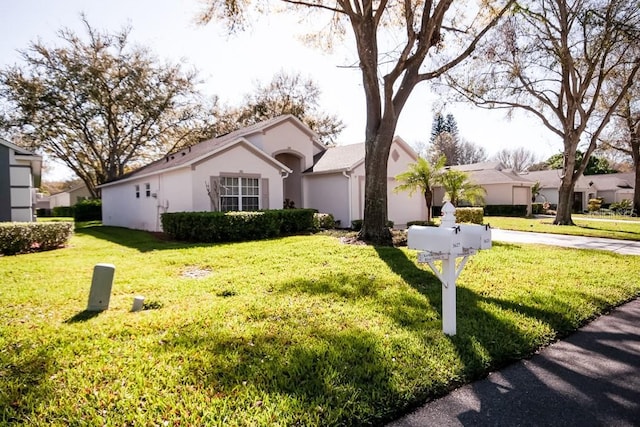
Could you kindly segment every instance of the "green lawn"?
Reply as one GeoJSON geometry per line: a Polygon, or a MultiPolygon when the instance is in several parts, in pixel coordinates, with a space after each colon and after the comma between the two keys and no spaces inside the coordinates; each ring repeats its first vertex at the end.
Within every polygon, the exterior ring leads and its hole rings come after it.
{"type": "Polygon", "coordinates": [[[560,234],[571,235],[609,238],[640,241],[640,221],[624,219],[616,220],[599,221],[584,215],[574,215],[573,220],[576,226],[563,226],[553,225],[553,218],[526,218],[496,217],[484,216],[484,222],[489,224],[495,228],[510,230],[560,234]]]}
{"type": "Polygon", "coordinates": [[[190,425],[273,426],[380,425],[399,416],[417,404],[533,352],[616,305],[640,295],[640,264],[635,257],[602,252],[507,244],[500,244],[471,258],[458,281],[458,334],[452,338],[441,333],[441,295],[439,282],[426,266],[417,266],[414,250],[341,244],[338,238],[322,234],[234,244],[192,245],[157,240],[148,233],[101,226],[78,227],[68,249],[0,258],[0,424],[39,425],[190,425]],[[110,262],[117,266],[109,311],[98,314],[85,313],[93,265],[110,262]],[[129,313],[135,295],[145,295],[148,311],[129,313]]]}

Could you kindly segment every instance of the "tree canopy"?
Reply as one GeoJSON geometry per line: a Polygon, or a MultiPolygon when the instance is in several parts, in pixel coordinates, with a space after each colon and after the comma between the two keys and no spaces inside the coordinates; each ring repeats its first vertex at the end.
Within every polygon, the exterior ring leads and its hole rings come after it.
{"type": "Polygon", "coordinates": [[[484,148],[464,139],[460,137],[457,123],[453,115],[449,113],[444,118],[441,113],[435,113],[433,121],[430,144],[427,150],[427,156],[432,163],[437,163],[441,157],[445,157],[445,166],[469,164],[481,162],[486,160],[487,156],[484,148]]]}
{"type": "Polygon", "coordinates": [[[473,205],[482,204],[484,203],[484,195],[486,195],[486,190],[481,186],[473,183],[469,180],[469,176],[466,172],[452,169],[447,169],[440,177],[440,182],[445,192],[445,199],[451,202],[454,206],[458,206],[462,202],[467,202],[473,205]]]}
{"type": "Polygon", "coordinates": [[[196,89],[197,77],[195,72],[182,70],[179,64],[162,64],[144,48],[132,46],[129,42],[130,27],[113,33],[101,32],[93,28],[82,16],[87,37],[83,38],[70,30],[62,29],[58,33],[62,46],[46,46],[40,41],[33,42],[28,49],[21,51],[24,64],[10,67],[0,71],[0,96],[3,102],[2,128],[16,142],[58,158],[84,182],[94,197],[99,196],[98,185],[122,176],[129,169],[160,156],[182,145],[189,145],[208,136],[213,116],[196,89]]]}
{"type": "Polygon", "coordinates": [[[487,108],[523,109],[539,119],[546,127],[563,141],[563,169],[557,213],[554,224],[573,224],[571,216],[575,183],[589,162],[578,163],[577,154],[578,146],[585,147],[584,159],[588,159],[597,148],[600,136],[633,82],[640,67],[640,57],[636,47],[640,38],[640,10],[637,3],[624,0],[523,0],[518,2],[513,14],[501,23],[495,37],[484,39],[472,66],[465,73],[451,72],[447,81],[463,98],[487,108]],[[617,90],[610,93],[607,89],[618,76],[621,83],[617,90]]]}
{"type": "Polygon", "coordinates": [[[335,142],[336,138],[344,128],[343,122],[335,116],[324,112],[320,110],[320,90],[314,81],[310,78],[305,78],[297,73],[289,74],[280,70],[268,84],[257,83],[253,91],[244,95],[244,100],[239,106],[222,108],[218,112],[218,119],[215,126],[215,135],[221,135],[269,119],[286,114],[294,115],[318,134],[322,142],[329,144],[335,142]]]}
{"type": "Polygon", "coordinates": [[[409,164],[408,170],[394,177],[400,183],[395,187],[394,191],[408,191],[411,196],[416,190],[422,191],[427,209],[427,221],[431,221],[432,217],[433,191],[433,187],[440,183],[443,170],[446,160],[443,155],[435,164],[431,164],[424,158],[418,158],[417,162],[409,164]]]}
{"type": "Polygon", "coordinates": [[[523,147],[511,148],[505,148],[497,152],[494,159],[502,163],[507,168],[512,169],[517,172],[523,172],[527,170],[538,161],[535,153],[523,147]]]}

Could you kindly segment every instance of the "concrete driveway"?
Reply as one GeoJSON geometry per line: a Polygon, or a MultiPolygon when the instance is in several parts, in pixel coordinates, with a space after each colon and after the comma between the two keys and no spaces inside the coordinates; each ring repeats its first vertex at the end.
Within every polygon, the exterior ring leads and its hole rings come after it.
{"type": "Polygon", "coordinates": [[[498,229],[492,229],[492,240],[501,242],[539,244],[585,249],[605,250],[627,255],[640,255],[640,241],[634,241],[600,238],[539,233],[514,231],[498,229]]]}

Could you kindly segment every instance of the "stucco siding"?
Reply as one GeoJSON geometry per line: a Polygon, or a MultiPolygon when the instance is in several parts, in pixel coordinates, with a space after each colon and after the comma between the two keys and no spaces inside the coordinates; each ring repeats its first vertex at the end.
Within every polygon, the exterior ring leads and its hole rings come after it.
{"type": "Polygon", "coordinates": [[[394,190],[398,183],[395,179],[389,178],[387,185],[388,187],[388,216],[389,220],[394,221],[394,228],[405,228],[408,221],[423,220],[427,220],[427,214],[426,205],[421,191],[415,191],[411,197],[408,192],[395,192],[394,190]]]}
{"type": "Polygon", "coordinates": [[[261,133],[250,135],[247,139],[252,143],[270,155],[275,157],[275,154],[283,152],[293,152],[304,159],[304,165],[303,170],[312,166],[313,162],[313,156],[319,151],[314,145],[310,135],[292,123],[290,122],[284,122],[278,126],[271,128],[265,133],[261,133]]]}
{"type": "Polygon", "coordinates": [[[349,211],[349,185],[354,183],[340,172],[334,174],[312,175],[304,177],[303,184],[306,197],[305,201],[306,207],[316,209],[322,213],[329,213],[333,215],[335,220],[340,222],[340,227],[351,227],[351,220],[356,218],[352,218],[349,211]]]}
{"type": "Polygon", "coordinates": [[[118,226],[136,229],[155,231],[160,230],[160,210],[157,198],[152,196],[159,189],[159,180],[158,176],[154,176],[128,182],[118,185],[106,187],[102,189],[102,208],[103,224],[113,226],[118,226]],[[149,183],[149,194],[147,195],[146,184],[149,183]],[[138,187],[138,197],[136,197],[136,184],[138,187]]]}
{"type": "Polygon", "coordinates": [[[246,146],[236,145],[222,155],[214,157],[193,166],[191,187],[194,211],[211,211],[211,203],[205,183],[209,183],[212,176],[237,175],[243,175],[260,178],[261,194],[268,190],[268,207],[261,199],[261,209],[281,209],[283,205],[283,184],[279,169],[273,164],[251,152],[246,146]],[[264,178],[268,180],[269,189],[262,188],[264,178]]]}

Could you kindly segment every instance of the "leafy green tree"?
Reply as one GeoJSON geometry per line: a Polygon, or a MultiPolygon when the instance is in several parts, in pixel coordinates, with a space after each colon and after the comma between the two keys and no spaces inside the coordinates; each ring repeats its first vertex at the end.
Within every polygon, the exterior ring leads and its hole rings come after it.
{"type": "Polygon", "coordinates": [[[253,92],[245,95],[243,103],[238,107],[229,108],[220,112],[215,130],[217,135],[221,135],[266,120],[285,114],[290,114],[295,116],[317,133],[322,141],[326,144],[333,143],[338,135],[344,128],[344,123],[334,115],[327,114],[320,110],[320,90],[312,79],[303,77],[299,74],[288,74],[282,71],[274,76],[270,83],[264,85],[258,83],[253,92]]]}
{"type": "Polygon", "coordinates": [[[454,206],[458,206],[459,202],[466,201],[473,205],[483,204],[486,191],[482,186],[472,183],[469,179],[469,175],[465,172],[451,169],[447,169],[440,177],[440,182],[445,192],[445,198],[449,200],[454,206]]]}
{"type": "Polygon", "coordinates": [[[443,155],[435,164],[429,163],[426,159],[419,157],[416,163],[410,163],[408,170],[394,177],[400,184],[395,187],[394,191],[398,192],[403,191],[408,191],[411,196],[416,191],[421,191],[424,197],[427,209],[427,221],[431,221],[432,217],[433,193],[433,187],[440,183],[440,179],[446,160],[443,155]]]}
{"type": "Polygon", "coordinates": [[[439,160],[441,156],[445,156],[445,165],[448,166],[475,163],[485,161],[487,157],[485,149],[469,141],[464,140],[460,137],[457,123],[453,115],[449,113],[445,117],[440,113],[436,113],[433,120],[430,144],[427,152],[427,156],[434,164],[439,160]]]}
{"type": "Polygon", "coordinates": [[[401,2],[358,0],[266,1],[206,0],[201,15],[201,22],[206,23],[212,20],[223,20],[231,32],[244,29],[257,13],[283,12],[300,16],[310,31],[309,38],[322,46],[330,46],[334,41],[342,41],[350,28],[355,45],[357,67],[362,76],[366,113],[365,136],[365,164],[364,219],[360,239],[376,244],[391,245],[391,232],[386,226],[388,214],[387,191],[387,167],[390,150],[400,115],[414,89],[419,83],[436,79],[468,58],[479,42],[510,8],[515,0],[484,0],[476,10],[469,10],[467,3],[448,0],[401,2]],[[319,30],[318,21],[325,17],[328,25],[319,30]]]}
{"type": "MultiPolygon", "coordinates": [[[[587,165],[584,169],[584,175],[608,174],[617,172],[611,168],[607,159],[592,154],[589,158],[587,165]]],[[[562,153],[558,153],[548,158],[546,164],[548,169],[562,169],[564,165],[564,156],[562,153]]],[[[581,150],[577,150],[575,155],[577,167],[581,167],[582,162],[584,158],[584,154],[581,150]]]]}
{"type": "Polygon", "coordinates": [[[5,106],[2,122],[5,132],[14,136],[13,140],[59,159],[81,179],[95,198],[99,196],[98,185],[123,176],[129,169],[155,159],[180,146],[189,145],[207,137],[213,116],[196,90],[197,77],[194,72],[182,72],[180,65],[160,64],[145,48],[129,46],[129,28],[115,33],[98,32],[82,17],[87,35],[86,41],[70,30],[62,29],[57,33],[63,45],[59,47],[47,47],[39,40],[21,53],[24,65],[9,67],[0,72],[0,94],[5,106]]]}

